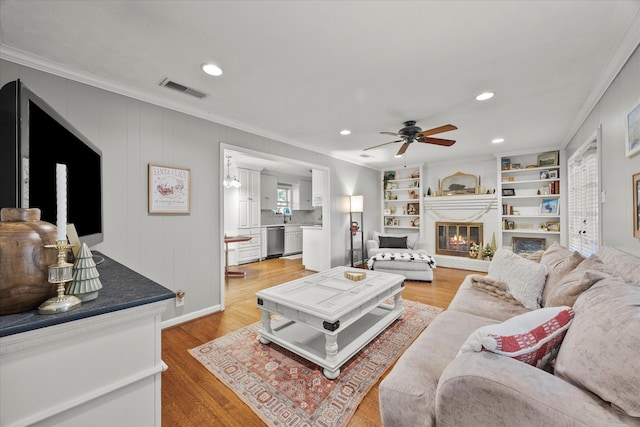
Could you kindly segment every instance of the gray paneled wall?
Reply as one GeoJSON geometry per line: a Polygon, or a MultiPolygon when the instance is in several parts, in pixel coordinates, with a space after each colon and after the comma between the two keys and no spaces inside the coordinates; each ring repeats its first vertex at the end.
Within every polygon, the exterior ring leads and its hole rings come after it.
{"type": "Polygon", "coordinates": [[[173,290],[184,289],[187,293],[184,307],[178,308],[169,302],[163,320],[185,318],[218,310],[222,305],[222,200],[220,142],[318,165],[330,170],[329,178],[331,197],[328,210],[332,236],[331,266],[346,264],[347,240],[338,237],[347,234],[348,208],[344,204],[346,194],[356,193],[364,194],[369,208],[366,220],[368,224],[378,224],[380,220],[377,198],[380,190],[379,173],[371,169],[357,166],[329,157],[148,103],[0,59],[0,85],[19,78],[103,151],[103,189],[105,241],[93,249],[99,250],[131,268],[173,290]],[[148,215],[147,210],[147,166],[149,162],[186,167],[192,170],[192,203],[190,215],[148,215]]]}

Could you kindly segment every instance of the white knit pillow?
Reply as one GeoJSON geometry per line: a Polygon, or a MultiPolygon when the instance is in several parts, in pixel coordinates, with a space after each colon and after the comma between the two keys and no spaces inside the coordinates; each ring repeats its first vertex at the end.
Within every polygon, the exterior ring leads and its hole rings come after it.
{"type": "Polygon", "coordinates": [[[489,266],[488,276],[493,279],[505,283],[510,294],[516,299],[525,307],[531,310],[537,309],[541,307],[540,302],[546,279],[547,271],[547,267],[519,256],[510,251],[503,249],[498,249],[495,254],[489,266]]]}

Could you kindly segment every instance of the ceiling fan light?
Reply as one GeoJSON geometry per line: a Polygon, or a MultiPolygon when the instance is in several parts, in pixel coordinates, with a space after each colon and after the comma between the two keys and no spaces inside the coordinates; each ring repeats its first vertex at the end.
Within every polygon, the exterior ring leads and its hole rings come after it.
{"type": "Polygon", "coordinates": [[[204,72],[209,75],[214,76],[218,76],[222,75],[222,72],[221,68],[216,65],[211,63],[206,63],[208,64],[203,64],[201,67],[204,72]]]}
{"type": "Polygon", "coordinates": [[[487,100],[493,97],[495,93],[491,92],[485,92],[476,96],[476,100],[481,101],[487,100]]]}

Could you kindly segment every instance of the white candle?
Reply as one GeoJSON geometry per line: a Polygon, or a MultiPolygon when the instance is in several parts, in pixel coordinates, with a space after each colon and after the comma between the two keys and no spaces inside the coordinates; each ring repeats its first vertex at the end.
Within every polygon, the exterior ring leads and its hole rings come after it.
{"type": "Polygon", "coordinates": [[[56,240],[66,240],[67,212],[67,172],[66,165],[62,164],[56,164],[56,191],[57,213],[57,234],[56,240]]]}

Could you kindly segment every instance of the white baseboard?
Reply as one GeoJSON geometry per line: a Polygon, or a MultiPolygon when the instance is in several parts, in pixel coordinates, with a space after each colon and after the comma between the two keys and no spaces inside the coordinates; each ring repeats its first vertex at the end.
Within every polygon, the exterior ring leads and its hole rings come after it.
{"type": "Polygon", "coordinates": [[[211,307],[210,307],[197,311],[181,316],[166,320],[161,322],[161,328],[164,329],[170,327],[207,315],[221,311],[221,305],[216,305],[211,307]]]}

